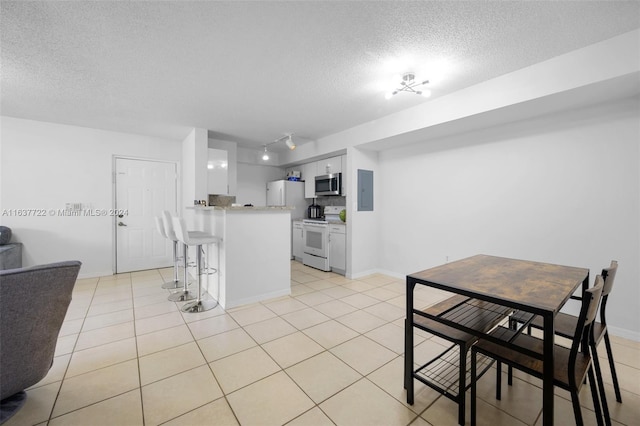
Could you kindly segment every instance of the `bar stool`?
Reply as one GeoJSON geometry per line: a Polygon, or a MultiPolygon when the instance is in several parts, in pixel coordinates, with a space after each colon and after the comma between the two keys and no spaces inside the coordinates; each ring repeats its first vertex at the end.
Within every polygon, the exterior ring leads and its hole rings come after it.
{"type": "Polygon", "coordinates": [[[216,307],[218,303],[217,300],[202,300],[202,293],[201,279],[202,273],[202,245],[215,244],[219,246],[220,239],[212,234],[201,233],[197,234],[186,231],[186,226],[184,220],[178,217],[173,217],[173,227],[178,240],[185,245],[185,251],[188,246],[196,246],[196,270],[198,286],[197,300],[186,304],[180,309],[184,312],[190,313],[207,311],[216,307]]]}
{"type": "MultiPolygon", "coordinates": [[[[178,277],[178,263],[180,259],[178,255],[178,244],[177,240],[172,240],[173,246],[173,280],[164,282],[161,287],[164,289],[177,289],[181,287],[182,283],[178,277]]],[[[162,217],[155,217],[155,221],[157,229],[161,236],[165,238],[170,239],[166,232],[164,224],[162,217]]]]}
{"type": "MultiPolygon", "coordinates": [[[[187,258],[188,251],[187,246],[183,244],[183,259],[184,271],[182,283],[182,290],[171,294],[168,298],[169,301],[177,302],[194,300],[196,298],[188,289],[189,282],[188,281],[187,258]]],[[[166,234],[168,238],[172,240],[177,247],[179,239],[177,237],[173,225],[172,217],[171,213],[167,211],[162,211],[162,217],[166,234]]],[[[177,277],[177,270],[176,275],[177,277]]]]}

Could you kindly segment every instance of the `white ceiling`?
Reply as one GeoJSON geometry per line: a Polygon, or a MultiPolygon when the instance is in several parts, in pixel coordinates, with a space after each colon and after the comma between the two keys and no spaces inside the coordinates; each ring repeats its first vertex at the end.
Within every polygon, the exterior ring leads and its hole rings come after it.
{"type": "Polygon", "coordinates": [[[433,79],[431,99],[640,27],[640,3],[636,1],[540,1],[488,2],[432,1],[410,2],[382,1],[272,1],[250,2],[212,1],[68,2],[46,1],[0,2],[1,83],[1,111],[2,115],[182,140],[193,127],[208,129],[211,137],[238,142],[242,146],[260,146],[293,132],[298,143],[326,136],[429,100],[404,92],[387,101],[380,83],[403,71],[425,72],[417,77],[433,79]],[[438,78],[440,65],[446,64],[446,72],[438,78]],[[404,68],[397,66],[404,59],[404,68]]]}

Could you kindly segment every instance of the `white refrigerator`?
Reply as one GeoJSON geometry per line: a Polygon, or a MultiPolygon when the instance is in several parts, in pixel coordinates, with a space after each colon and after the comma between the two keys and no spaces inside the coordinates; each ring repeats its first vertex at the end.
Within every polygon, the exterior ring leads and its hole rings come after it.
{"type": "Polygon", "coordinates": [[[277,181],[267,182],[267,206],[284,206],[295,207],[291,212],[291,219],[304,219],[307,206],[307,202],[304,197],[304,182],[298,181],[279,180],[277,181]]]}

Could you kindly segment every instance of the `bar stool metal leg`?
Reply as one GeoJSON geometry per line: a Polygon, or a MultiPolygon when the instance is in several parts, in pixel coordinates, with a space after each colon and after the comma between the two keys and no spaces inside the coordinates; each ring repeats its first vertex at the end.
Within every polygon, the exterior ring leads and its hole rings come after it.
{"type": "Polygon", "coordinates": [[[183,282],[178,278],[178,271],[179,267],[178,264],[179,260],[178,251],[178,242],[173,240],[173,280],[165,282],[161,287],[164,289],[178,289],[183,286],[183,282]]]}
{"type": "MultiPolygon", "coordinates": [[[[188,313],[192,313],[203,312],[215,308],[219,303],[215,300],[202,300],[202,288],[201,284],[202,278],[202,245],[197,245],[196,248],[197,253],[196,258],[196,265],[198,288],[197,299],[184,305],[181,309],[184,312],[188,313]]],[[[209,274],[207,274],[207,283],[208,279],[209,274]]]]}
{"type": "Polygon", "coordinates": [[[194,300],[196,298],[188,289],[188,270],[187,266],[188,250],[188,246],[184,243],[184,267],[183,286],[182,290],[171,294],[168,298],[169,301],[178,302],[194,300]]]}

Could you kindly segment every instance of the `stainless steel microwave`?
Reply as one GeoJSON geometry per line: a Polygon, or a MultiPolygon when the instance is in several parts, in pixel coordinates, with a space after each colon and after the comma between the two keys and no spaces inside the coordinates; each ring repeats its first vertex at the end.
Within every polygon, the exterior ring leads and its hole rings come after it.
{"type": "Polygon", "coordinates": [[[315,192],[316,196],[341,195],[342,184],[341,173],[334,173],[336,174],[331,174],[319,176],[315,176],[315,192]]]}

